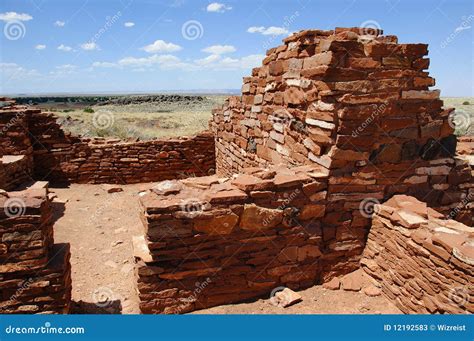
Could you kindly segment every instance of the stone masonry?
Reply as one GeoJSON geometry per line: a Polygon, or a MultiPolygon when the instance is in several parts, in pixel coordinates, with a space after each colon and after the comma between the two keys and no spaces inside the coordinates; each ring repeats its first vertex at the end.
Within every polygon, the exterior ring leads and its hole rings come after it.
{"type": "Polygon", "coordinates": [[[42,113],[41,110],[22,106],[11,105],[0,110],[0,127],[5,133],[0,135],[0,154],[7,155],[24,156],[25,167],[18,174],[22,174],[30,180],[32,179],[59,182],[86,183],[109,183],[122,184],[157,181],[192,176],[201,176],[213,174],[215,170],[214,139],[212,134],[204,132],[192,137],[132,142],[128,142],[115,139],[88,138],[72,136],[64,131],[57,122],[57,117],[50,113],[42,113]]]}
{"type": "Polygon", "coordinates": [[[438,313],[461,314],[474,312],[474,230],[454,220],[446,220],[443,215],[429,208],[425,204],[411,197],[396,195],[385,203],[376,207],[371,229],[361,263],[363,269],[381,284],[384,294],[390,299],[405,313],[438,313]]]}
{"type": "Polygon", "coordinates": [[[71,299],[71,273],[69,244],[54,244],[51,200],[49,198],[46,184],[38,183],[23,191],[2,192],[0,196],[0,293],[0,313],[69,313],[71,299]]]}
{"type": "Polygon", "coordinates": [[[142,311],[148,313],[178,313],[268,295],[273,288],[283,285],[296,288],[324,282],[357,269],[367,240],[374,206],[398,194],[411,195],[447,216],[472,226],[473,163],[468,154],[456,155],[457,141],[450,123],[451,109],[444,109],[439,90],[429,90],[435,81],[428,74],[427,44],[399,44],[396,36],[383,36],[381,30],[367,30],[356,28],[337,28],[331,31],[310,30],[298,32],[285,39],[283,45],[269,50],[262,66],[254,69],[251,76],[243,79],[242,96],[231,96],[222,108],[214,110],[210,126],[215,135],[217,177],[191,179],[175,183],[161,183],[141,198],[145,233],[137,247],[137,275],[142,311]],[[281,223],[268,226],[268,216],[281,218],[281,223]],[[287,189],[299,190],[298,196],[292,200],[281,200],[291,196],[287,189]],[[311,256],[306,258],[306,248],[311,249],[311,256]],[[254,222],[250,230],[247,224],[249,220],[254,222]],[[285,177],[283,184],[276,179],[285,177]]]}

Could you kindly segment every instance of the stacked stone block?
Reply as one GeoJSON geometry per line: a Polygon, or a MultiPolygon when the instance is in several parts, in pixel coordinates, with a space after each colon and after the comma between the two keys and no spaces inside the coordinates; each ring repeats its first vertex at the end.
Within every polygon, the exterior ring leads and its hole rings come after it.
{"type": "Polygon", "coordinates": [[[265,169],[251,168],[230,179],[215,176],[160,183],[141,198],[145,236],[141,244],[136,246],[136,270],[142,313],[182,313],[222,304],[226,304],[269,295],[272,290],[281,286],[300,289],[313,285],[334,274],[333,262],[335,258],[344,258],[346,268],[357,268],[360,250],[334,250],[332,230],[326,231],[320,220],[326,209],[327,172],[310,166],[300,166],[290,170],[284,167],[265,169]]]}
{"type": "Polygon", "coordinates": [[[456,141],[450,119],[453,110],[443,108],[439,90],[429,90],[436,82],[428,74],[429,59],[425,57],[429,47],[425,44],[399,44],[396,36],[383,36],[381,30],[368,30],[357,28],[337,28],[331,31],[311,30],[298,32],[285,39],[281,46],[268,50],[262,66],[254,69],[251,76],[244,78],[241,97],[231,97],[223,107],[214,111],[211,126],[216,135],[216,152],[217,174],[227,175],[240,172],[245,167],[255,167],[282,163],[288,165],[316,164],[329,169],[328,203],[323,221],[327,227],[346,234],[348,248],[365,243],[371,220],[359,210],[365,201],[382,202],[395,194],[407,194],[412,195],[456,219],[472,226],[473,206],[469,203],[472,196],[472,165],[464,158],[455,157],[456,141]]]}
{"type": "Polygon", "coordinates": [[[18,106],[10,106],[0,109],[0,128],[5,132],[0,138],[0,146],[4,155],[25,155],[26,167],[22,173],[39,180],[47,180],[57,182],[88,183],[116,183],[121,184],[158,181],[191,176],[204,176],[215,173],[215,149],[213,135],[208,132],[204,132],[192,137],[186,137],[145,141],[128,142],[115,139],[86,138],[74,136],[65,132],[57,122],[57,117],[50,113],[43,113],[41,110],[18,106]]]}
{"type": "Polygon", "coordinates": [[[45,188],[34,187],[18,192],[3,192],[0,196],[0,300],[0,313],[68,313],[71,300],[71,274],[69,244],[54,244],[53,237],[52,214],[52,207],[45,188]]]}
{"type": "Polygon", "coordinates": [[[403,195],[397,195],[381,205],[377,205],[367,243],[361,263],[364,270],[380,283],[384,294],[391,300],[405,313],[438,313],[461,314],[474,312],[474,292],[472,284],[474,280],[474,230],[454,220],[446,220],[444,216],[414,198],[403,195]]]}

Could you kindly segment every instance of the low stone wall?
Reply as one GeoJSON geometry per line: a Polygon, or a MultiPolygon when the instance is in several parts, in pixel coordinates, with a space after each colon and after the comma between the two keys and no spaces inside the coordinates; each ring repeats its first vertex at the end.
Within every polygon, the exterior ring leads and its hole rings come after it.
{"type": "Polygon", "coordinates": [[[4,192],[0,197],[0,313],[68,313],[71,300],[71,273],[69,244],[53,244],[52,207],[45,188],[32,188],[20,192],[4,192]]]}
{"type": "Polygon", "coordinates": [[[5,155],[0,158],[0,188],[6,190],[13,190],[18,186],[22,184],[32,180],[32,160],[24,155],[5,155]]]}
{"type": "Polygon", "coordinates": [[[301,166],[294,168],[247,169],[241,174],[231,179],[221,179],[217,176],[162,182],[141,198],[145,231],[144,245],[137,245],[136,268],[142,313],[182,313],[217,305],[237,302],[266,295],[279,286],[286,286],[293,289],[301,289],[325,280],[337,274],[357,269],[362,246],[344,242],[346,236],[342,230],[338,232],[321,224],[321,220],[325,213],[327,174],[316,167],[301,166]]]}
{"type": "Polygon", "coordinates": [[[114,183],[123,184],[158,181],[170,179],[209,175],[214,173],[215,163],[213,136],[208,133],[203,133],[193,137],[189,137],[138,142],[126,142],[114,140],[83,139],[79,142],[69,144],[53,143],[44,149],[35,149],[34,156],[36,177],[52,181],[60,181],[76,183],[114,183]]]}
{"type": "Polygon", "coordinates": [[[27,166],[25,173],[34,175],[34,179],[55,182],[91,183],[117,183],[121,184],[157,181],[194,176],[205,176],[215,173],[215,147],[213,135],[207,131],[191,137],[171,138],[147,141],[122,141],[117,139],[83,138],[66,133],[57,122],[57,117],[50,113],[44,113],[40,110],[21,106],[12,106],[0,110],[0,141],[1,155],[24,155],[27,166]]]}
{"type": "Polygon", "coordinates": [[[381,284],[383,293],[390,299],[405,313],[474,313],[474,299],[472,283],[474,283],[474,233],[471,228],[452,220],[444,220],[444,216],[433,210],[414,198],[398,194],[382,205],[377,205],[367,243],[361,263],[364,270],[381,284]]]}

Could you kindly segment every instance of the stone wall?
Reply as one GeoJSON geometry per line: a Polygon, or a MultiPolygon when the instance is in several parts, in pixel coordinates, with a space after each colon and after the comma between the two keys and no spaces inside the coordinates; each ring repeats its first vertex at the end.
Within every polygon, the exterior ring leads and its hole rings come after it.
{"type": "Polygon", "coordinates": [[[474,313],[473,293],[474,271],[474,232],[471,228],[452,220],[447,220],[440,214],[414,198],[398,194],[382,205],[377,205],[367,243],[361,263],[364,270],[381,284],[384,294],[390,299],[405,313],[474,313]]]}
{"type": "Polygon", "coordinates": [[[72,136],[64,131],[57,122],[57,117],[49,113],[43,113],[39,110],[24,107],[8,107],[0,111],[0,128],[4,128],[6,132],[0,142],[4,155],[25,155],[28,161],[28,174],[32,173],[35,179],[56,182],[95,183],[130,183],[149,182],[193,176],[202,176],[213,174],[215,170],[215,156],[214,137],[207,131],[192,137],[133,142],[114,140],[84,138],[72,136]]]}
{"type": "Polygon", "coordinates": [[[136,246],[137,258],[136,271],[141,302],[140,306],[143,313],[182,313],[222,304],[226,304],[266,295],[279,286],[301,289],[357,267],[361,250],[354,248],[341,248],[337,241],[344,240],[343,232],[335,236],[334,230],[325,228],[321,221],[325,211],[325,192],[327,185],[327,174],[319,169],[305,166],[293,168],[248,169],[243,173],[231,179],[219,178],[215,176],[160,183],[141,198],[145,231],[144,244],[136,246]]]}
{"type": "Polygon", "coordinates": [[[261,66],[254,69],[251,76],[244,78],[241,97],[231,97],[223,107],[214,111],[211,126],[216,135],[217,174],[227,175],[240,172],[244,167],[283,163],[287,165],[316,164],[329,169],[328,204],[324,220],[328,225],[348,227],[357,243],[365,240],[370,224],[358,209],[367,202],[383,202],[395,194],[409,194],[472,226],[472,163],[464,158],[455,158],[456,141],[449,118],[453,110],[443,108],[439,90],[429,90],[435,83],[426,70],[429,64],[427,44],[399,44],[396,36],[381,36],[381,30],[366,30],[358,28],[337,28],[331,31],[310,30],[298,32],[285,39],[283,45],[269,50],[261,66]]]}
{"type": "Polygon", "coordinates": [[[46,189],[34,186],[26,190],[18,192],[4,192],[0,196],[0,313],[68,313],[71,300],[71,273],[69,244],[54,244],[52,220],[52,208],[46,189]]]}

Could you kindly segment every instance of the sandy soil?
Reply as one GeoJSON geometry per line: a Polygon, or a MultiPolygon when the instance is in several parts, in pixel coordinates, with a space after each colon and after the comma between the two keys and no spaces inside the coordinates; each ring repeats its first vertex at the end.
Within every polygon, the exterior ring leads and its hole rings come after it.
{"type": "MultiPolygon", "coordinates": [[[[89,185],[73,184],[68,188],[50,188],[56,194],[55,205],[56,222],[55,227],[55,242],[67,242],[71,244],[72,283],[73,287],[74,313],[115,313],[130,314],[139,313],[138,298],[135,288],[133,269],[132,237],[143,233],[139,216],[138,192],[147,188],[151,188],[152,184],[143,184],[120,186],[124,192],[110,194],[106,192],[109,185],[89,185]]],[[[382,296],[370,297],[360,292],[333,291],[325,289],[319,285],[300,292],[303,298],[302,302],[287,308],[273,307],[268,299],[261,299],[251,303],[220,306],[196,312],[198,314],[364,314],[393,314],[401,312],[382,296]]]]}

